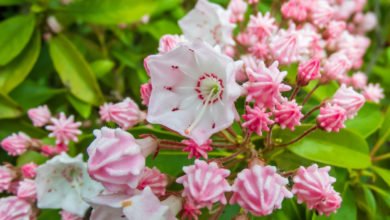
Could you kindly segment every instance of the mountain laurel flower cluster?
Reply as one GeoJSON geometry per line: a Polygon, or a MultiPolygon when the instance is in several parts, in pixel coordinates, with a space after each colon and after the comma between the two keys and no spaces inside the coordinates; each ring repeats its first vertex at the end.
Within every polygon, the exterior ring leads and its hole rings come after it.
{"type": "MultiPolygon", "coordinates": [[[[379,84],[370,83],[366,74],[362,72],[363,58],[371,42],[364,34],[375,28],[377,21],[372,13],[363,11],[365,1],[321,0],[288,0],[272,5],[272,10],[261,12],[263,1],[251,0],[231,0],[226,8],[206,0],[198,0],[194,7],[177,22],[183,34],[168,33],[161,37],[154,54],[148,54],[144,59],[145,79],[140,87],[139,97],[113,96],[99,103],[99,109],[93,109],[94,120],[68,115],[64,112],[51,112],[48,104],[29,109],[26,114],[33,124],[2,139],[1,146],[10,157],[18,157],[16,166],[6,162],[0,166],[0,192],[6,196],[0,199],[0,220],[34,220],[43,209],[56,209],[63,220],[91,219],[96,220],[121,220],[221,219],[223,214],[235,212],[234,219],[250,219],[254,216],[269,216],[285,206],[299,211],[294,201],[305,204],[313,219],[318,215],[330,216],[342,207],[342,189],[335,185],[336,179],[325,161],[316,154],[330,155],[326,141],[330,139],[345,141],[340,139],[337,132],[349,134],[353,143],[354,133],[345,131],[359,115],[359,111],[367,102],[380,103],[385,96],[379,84]],[[31,155],[38,160],[26,161],[24,155],[31,155]],[[312,140],[320,138],[325,142],[318,145],[312,140]]],[[[349,153],[354,146],[335,150],[344,155],[349,153]]],[[[343,166],[331,160],[328,165],[343,166]]],[[[352,168],[361,168],[356,162],[352,168]]]]}

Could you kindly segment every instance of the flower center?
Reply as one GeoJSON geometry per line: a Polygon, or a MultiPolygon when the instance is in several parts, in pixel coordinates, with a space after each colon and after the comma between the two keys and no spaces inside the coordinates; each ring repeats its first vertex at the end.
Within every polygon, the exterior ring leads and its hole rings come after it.
{"type": "Polygon", "coordinates": [[[222,79],[218,78],[218,76],[212,73],[204,73],[198,80],[196,85],[195,90],[198,94],[198,98],[202,101],[203,105],[199,113],[195,119],[191,124],[185,131],[186,134],[189,134],[191,131],[193,129],[198,125],[205,113],[208,106],[215,103],[219,100],[222,100],[224,87],[222,79]]]}
{"type": "Polygon", "coordinates": [[[222,79],[221,79],[216,75],[213,73],[204,73],[198,80],[195,89],[198,95],[198,98],[203,101],[203,104],[211,104],[217,102],[217,101],[222,99],[223,92],[224,88],[222,79]],[[209,97],[211,95],[210,100],[206,101],[206,98],[209,97]]]}

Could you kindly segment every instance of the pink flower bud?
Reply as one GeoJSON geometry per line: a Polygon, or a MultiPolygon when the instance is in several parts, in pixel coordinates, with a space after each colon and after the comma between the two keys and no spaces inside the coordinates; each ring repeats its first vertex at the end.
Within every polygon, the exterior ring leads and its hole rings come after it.
{"type": "Polygon", "coordinates": [[[1,219],[8,220],[26,220],[35,219],[35,216],[32,209],[31,205],[26,201],[15,196],[9,196],[11,197],[6,197],[0,198],[0,215],[1,219]]]}
{"type": "Polygon", "coordinates": [[[352,86],[356,89],[363,89],[367,84],[368,79],[367,78],[366,74],[365,74],[361,72],[356,72],[358,73],[354,73],[351,78],[351,82],[352,86]]]}
{"type": "Polygon", "coordinates": [[[373,84],[369,83],[366,87],[365,86],[362,93],[365,98],[367,101],[371,101],[375,103],[379,103],[381,99],[385,98],[384,97],[383,90],[380,86],[379,84],[373,84]]]}
{"type": "Polygon", "coordinates": [[[156,168],[155,167],[151,169],[147,167],[145,167],[145,168],[138,184],[137,189],[142,190],[146,187],[149,186],[153,193],[157,196],[161,196],[165,195],[166,187],[168,183],[168,180],[166,175],[162,173],[156,168]]]}
{"type": "Polygon", "coordinates": [[[37,196],[36,185],[34,180],[30,179],[24,179],[24,180],[19,182],[19,186],[17,190],[17,195],[19,198],[27,200],[32,202],[36,200],[37,196]]]}
{"type": "Polygon", "coordinates": [[[352,63],[351,62],[346,55],[342,52],[338,52],[333,54],[325,61],[324,68],[324,70],[321,81],[323,82],[327,82],[331,80],[335,80],[338,79],[344,75],[352,67],[352,63]]]}
{"type": "Polygon", "coordinates": [[[90,145],[87,150],[89,156],[88,163],[88,172],[92,178],[104,185],[109,192],[124,192],[131,193],[137,186],[141,177],[145,164],[145,157],[157,148],[157,144],[153,138],[148,138],[137,140],[129,133],[118,128],[114,129],[104,127],[100,130],[95,130],[94,134],[96,138],[90,145]]]}
{"type": "Polygon", "coordinates": [[[282,129],[288,128],[293,131],[295,128],[295,126],[301,125],[300,121],[303,116],[301,112],[302,106],[298,106],[295,100],[291,100],[293,101],[288,101],[281,104],[277,105],[275,111],[274,109],[275,122],[279,124],[282,129]]]}
{"type": "Polygon", "coordinates": [[[291,198],[292,194],[286,187],[288,180],[276,173],[276,168],[272,166],[265,166],[255,165],[250,168],[245,169],[238,174],[234,182],[232,189],[233,189],[233,194],[229,204],[239,204],[244,209],[256,216],[263,216],[271,214],[274,209],[280,209],[284,198],[291,198]]]}
{"type": "Polygon", "coordinates": [[[327,197],[318,204],[317,204],[315,208],[320,215],[324,214],[327,216],[328,216],[333,213],[336,213],[337,209],[339,209],[341,205],[342,200],[338,192],[337,192],[333,190],[332,191],[328,193],[327,197]]]}
{"type": "Polygon", "coordinates": [[[314,208],[328,197],[333,188],[332,184],[337,180],[330,176],[329,172],[331,168],[328,166],[321,168],[319,168],[317,164],[314,164],[306,168],[301,166],[297,171],[293,179],[294,183],[292,191],[297,197],[298,203],[305,203],[310,210],[314,208]]]}
{"type": "Polygon", "coordinates": [[[248,128],[248,130],[252,132],[256,132],[259,136],[262,136],[262,132],[265,131],[269,131],[269,127],[267,127],[275,122],[270,119],[270,118],[272,114],[271,112],[266,113],[264,108],[261,108],[257,106],[252,107],[251,109],[247,104],[246,108],[246,112],[247,113],[242,116],[245,121],[242,125],[244,127],[248,128]]]}
{"type": "Polygon", "coordinates": [[[303,62],[299,64],[297,78],[297,82],[300,86],[304,86],[308,84],[311,81],[317,79],[321,77],[320,72],[321,63],[319,59],[315,59],[315,58],[305,62],[303,62]]]}
{"type": "Polygon", "coordinates": [[[231,12],[230,17],[230,22],[235,23],[240,22],[244,20],[244,16],[247,9],[247,4],[245,1],[241,0],[231,0],[228,6],[228,10],[231,12]]]}
{"type": "Polygon", "coordinates": [[[331,102],[333,104],[335,104],[345,109],[348,118],[351,119],[357,115],[357,113],[364,104],[365,100],[364,96],[355,91],[352,87],[347,87],[343,84],[337,91],[334,95],[331,102]]]}
{"type": "Polygon", "coordinates": [[[79,129],[82,123],[78,122],[74,122],[74,117],[72,114],[71,116],[67,118],[63,112],[61,112],[58,118],[52,118],[51,121],[53,123],[45,128],[51,132],[48,137],[55,137],[56,139],[56,144],[63,143],[67,145],[70,141],[78,142],[78,136],[82,133],[79,129]]]}
{"type": "Polygon", "coordinates": [[[275,19],[271,16],[269,12],[268,12],[263,16],[261,12],[258,12],[256,16],[251,14],[250,19],[250,20],[247,27],[249,32],[250,33],[255,35],[260,39],[270,36],[277,30],[277,27],[275,23],[275,19]]]}
{"type": "Polygon", "coordinates": [[[148,83],[146,83],[142,85],[141,86],[140,91],[142,102],[143,105],[148,106],[149,104],[150,97],[152,92],[152,85],[149,81],[148,83]]]}
{"type": "Polygon", "coordinates": [[[21,132],[17,133],[15,133],[9,136],[2,140],[1,145],[6,152],[10,155],[15,156],[23,154],[28,148],[31,144],[31,139],[25,133],[21,132]]]}
{"type": "Polygon", "coordinates": [[[27,113],[29,118],[32,120],[34,126],[39,127],[41,127],[49,123],[50,122],[51,114],[50,110],[48,109],[47,105],[42,105],[44,106],[39,106],[35,108],[29,109],[27,113]]]}
{"type": "Polygon", "coordinates": [[[24,178],[31,178],[31,179],[35,177],[36,175],[36,168],[39,166],[33,162],[31,162],[26,164],[21,167],[21,171],[24,178]]]}
{"type": "Polygon", "coordinates": [[[319,127],[327,131],[328,132],[338,132],[340,129],[345,127],[344,123],[347,118],[346,110],[338,105],[326,104],[325,106],[320,108],[320,113],[318,117],[317,118],[317,123],[319,127]]]}
{"type": "Polygon", "coordinates": [[[161,53],[165,53],[170,51],[176,48],[177,47],[179,43],[185,42],[187,41],[184,37],[184,36],[175,35],[171,35],[167,34],[168,35],[165,35],[160,38],[158,51],[161,53]]]}
{"type": "Polygon", "coordinates": [[[328,39],[334,39],[339,37],[346,28],[347,25],[346,24],[344,21],[338,21],[332,20],[326,28],[325,33],[324,31],[324,36],[328,39]]]}
{"type": "Polygon", "coordinates": [[[183,140],[182,143],[186,144],[186,147],[182,150],[189,153],[188,158],[190,159],[194,157],[198,160],[201,156],[202,157],[206,159],[208,158],[207,152],[212,150],[211,143],[212,145],[212,140],[210,139],[208,140],[204,143],[200,145],[199,145],[195,142],[193,140],[189,139],[190,140],[183,140]]]}
{"type": "Polygon", "coordinates": [[[11,183],[14,177],[14,172],[5,166],[0,166],[0,193],[5,191],[9,190],[11,183]]]}
{"type": "Polygon", "coordinates": [[[227,176],[229,176],[230,172],[229,170],[220,168],[218,166],[215,162],[207,163],[201,160],[195,160],[195,165],[187,166],[183,168],[185,175],[180,177],[175,181],[178,183],[183,184],[184,188],[183,194],[181,195],[194,202],[197,208],[209,207],[210,209],[214,202],[221,202],[222,204],[226,204],[226,200],[225,193],[231,190],[230,186],[226,179],[227,176]]]}
{"type": "Polygon", "coordinates": [[[129,98],[127,98],[120,102],[115,104],[111,103],[105,103],[100,109],[99,113],[102,121],[106,121],[107,122],[111,121],[117,123],[121,128],[126,130],[132,127],[145,119],[145,114],[140,110],[138,106],[134,101],[129,98]]]}
{"type": "Polygon", "coordinates": [[[201,211],[194,205],[192,201],[188,200],[184,203],[183,208],[182,215],[182,219],[194,220],[198,220],[198,216],[201,215],[201,211]]]}
{"type": "Polygon", "coordinates": [[[83,218],[79,216],[64,210],[63,209],[60,213],[61,217],[61,220],[82,220],[83,218]]]}
{"type": "Polygon", "coordinates": [[[311,4],[309,3],[311,7],[311,17],[313,24],[320,28],[323,28],[333,19],[335,11],[334,8],[331,7],[328,1],[318,0],[311,4]]]}
{"type": "Polygon", "coordinates": [[[281,10],[283,17],[288,19],[292,19],[296,21],[301,22],[306,20],[308,16],[309,7],[308,3],[304,0],[290,0],[284,3],[283,4],[281,10]]]}

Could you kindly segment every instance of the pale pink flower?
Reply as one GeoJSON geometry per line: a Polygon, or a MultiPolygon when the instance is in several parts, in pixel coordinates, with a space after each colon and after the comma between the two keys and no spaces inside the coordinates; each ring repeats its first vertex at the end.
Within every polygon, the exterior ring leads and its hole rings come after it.
{"type": "Polygon", "coordinates": [[[291,87],[282,83],[287,74],[286,70],[281,72],[278,68],[278,63],[276,60],[271,66],[267,68],[264,63],[265,62],[260,62],[257,70],[253,70],[247,67],[247,70],[249,81],[244,84],[244,86],[248,93],[247,97],[247,101],[255,100],[257,104],[265,107],[272,108],[276,104],[282,101],[282,97],[281,92],[290,91],[291,87]]]}
{"type": "Polygon", "coordinates": [[[195,160],[195,164],[190,166],[185,166],[183,169],[186,175],[177,178],[176,182],[184,185],[184,190],[182,196],[187,198],[189,200],[193,201],[195,205],[199,208],[207,207],[210,209],[213,204],[217,202],[221,202],[222,204],[226,204],[226,200],[225,193],[231,190],[230,186],[226,179],[226,177],[230,175],[230,171],[226,169],[219,168],[215,162],[208,163],[204,161],[200,160],[195,160]]]}
{"type": "Polygon", "coordinates": [[[6,197],[0,198],[0,218],[3,220],[31,220],[35,219],[32,208],[29,202],[26,201],[15,196],[9,196],[11,197],[6,197]]]}
{"type": "Polygon", "coordinates": [[[183,219],[194,220],[198,220],[198,216],[200,216],[202,212],[194,205],[192,201],[188,200],[184,203],[182,213],[182,217],[183,219]]]}
{"type": "Polygon", "coordinates": [[[249,5],[250,4],[254,4],[258,3],[259,0],[248,0],[249,5]]]}
{"type": "Polygon", "coordinates": [[[48,26],[50,30],[54,33],[60,33],[63,29],[62,25],[59,22],[56,17],[51,15],[52,16],[48,16],[46,20],[48,26]]]}
{"type": "Polygon", "coordinates": [[[365,14],[360,13],[355,15],[353,21],[354,22],[356,27],[356,31],[363,34],[372,30],[377,26],[377,18],[375,14],[376,13],[369,12],[365,14]]]}
{"type": "Polygon", "coordinates": [[[337,209],[339,209],[341,205],[342,200],[338,192],[337,192],[333,190],[332,191],[328,193],[327,197],[314,207],[320,215],[326,214],[324,215],[328,216],[333,213],[336,213],[337,209]]]}
{"type": "Polygon", "coordinates": [[[327,59],[326,60],[324,65],[324,69],[321,81],[326,82],[330,81],[331,80],[336,80],[342,77],[351,67],[351,62],[346,55],[342,52],[338,52],[333,54],[327,59]]]}
{"type": "Polygon", "coordinates": [[[14,177],[14,172],[5,166],[0,166],[0,193],[6,191],[8,191],[11,185],[11,183],[14,177]]]}
{"type": "Polygon", "coordinates": [[[204,143],[200,145],[199,145],[194,141],[190,139],[186,140],[183,140],[182,143],[186,144],[186,145],[182,151],[189,152],[188,158],[190,159],[194,157],[197,159],[198,159],[201,157],[208,159],[208,157],[207,152],[212,150],[211,143],[212,145],[212,140],[210,139],[208,140],[204,143]]]}
{"type": "Polygon", "coordinates": [[[60,211],[61,219],[62,220],[83,220],[83,218],[77,215],[64,210],[62,210],[60,211]]]}
{"type": "Polygon", "coordinates": [[[319,127],[327,131],[328,132],[338,132],[340,129],[345,127],[344,123],[347,118],[347,114],[345,109],[337,105],[328,104],[320,108],[320,113],[317,118],[317,123],[319,127]]]}
{"type": "Polygon", "coordinates": [[[151,169],[147,167],[145,167],[142,174],[138,184],[137,189],[142,190],[146,187],[150,187],[153,192],[156,196],[161,196],[165,195],[166,188],[168,183],[168,179],[166,175],[162,173],[156,168],[155,167],[151,169]]]}
{"type": "Polygon", "coordinates": [[[56,143],[63,143],[67,145],[70,141],[78,142],[78,137],[76,137],[82,133],[79,129],[80,125],[81,127],[81,122],[74,122],[74,116],[72,115],[67,118],[66,118],[65,114],[61,112],[58,118],[51,118],[51,125],[46,126],[46,129],[50,131],[49,137],[55,137],[56,139],[56,143]]]}
{"type": "Polygon", "coordinates": [[[317,205],[324,201],[333,190],[332,184],[337,180],[330,176],[329,172],[331,168],[328,166],[319,168],[317,164],[314,164],[306,168],[301,166],[297,171],[293,179],[294,184],[292,188],[292,192],[297,196],[298,203],[305,203],[309,209],[316,208],[317,205]]]}
{"type": "Polygon", "coordinates": [[[29,109],[27,113],[29,118],[30,118],[33,123],[33,125],[37,127],[41,127],[49,123],[51,118],[51,113],[46,104],[42,106],[39,106],[35,108],[29,109]]]}
{"type": "Polygon", "coordinates": [[[7,193],[10,193],[14,195],[16,195],[18,190],[19,184],[19,180],[16,180],[11,182],[7,191],[9,192],[7,193]]]}
{"type": "Polygon", "coordinates": [[[345,109],[347,114],[347,118],[351,119],[356,116],[357,113],[364,104],[365,100],[364,96],[355,91],[352,87],[348,87],[344,85],[341,85],[341,86],[336,92],[333,97],[331,101],[332,104],[335,104],[345,109]]]}
{"type": "Polygon", "coordinates": [[[297,76],[297,82],[300,86],[304,86],[308,84],[311,81],[317,79],[321,77],[320,71],[321,67],[321,61],[318,59],[314,58],[305,62],[302,62],[299,64],[297,76]]]}
{"type": "Polygon", "coordinates": [[[20,133],[15,133],[7,137],[1,141],[1,145],[4,150],[7,151],[8,154],[14,156],[20,155],[27,151],[31,144],[31,138],[24,133],[22,132],[18,132],[20,133]]]}
{"type": "Polygon", "coordinates": [[[194,8],[185,16],[179,21],[179,25],[183,32],[185,37],[191,41],[198,39],[203,40],[213,46],[217,45],[221,46],[230,45],[235,45],[234,41],[232,37],[232,32],[236,25],[230,22],[230,12],[226,10],[219,5],[205,0],[198,0],[198,1],[194,8]]]}
{"type": "Polygon", "coordinates": [[[235,115],[235,108],[234,103],[241,93],[241,88],[235,81],[235,72],[238,66],[242,62],[235,62],[229,57],[217,52],[207,44],[196,40],[193,44],[183,44],[176,49],[164,54],[150,56],[148,60],[151,76],[151,81],[153,88],[148,109],[147,120],[151,123],[155,123],[163,125],[179,133],[184,136],[194,140],[197,144],[203,144],[213,134],[230,126],[233,122],[235,115]]]}
{"type": "Polygon", "coordinates": [[[365,88],[364,86],[362,94],[364,96],[367,101],[371,101],[375,103],[379,103],[381,99],[385,98],[384,97],[383,90],[380,86],[379,84],[373,84],[369,83],[365,88]]]}
{"type": "Polygon", "coordinates": [[[270,13],[268,11],[266,14],[262,15],[262,13],[258,11],[257,15],[252,15],[250,16],[250,20],[247,26],[248,31],[252,34],[257,36],[259,39],[263,39],[270,36],[277,30],[277,26],[275,23],[275,18],[271,17],[270,13]]]}
{"type": "Polygon", "coordinates": [[[260,62],[256,57],[249,54],[248,55],[244,55],[240,58],[243,63],[242,67],[237,70],[236,73],[236,81],[241,82],[243,82],[247,80],[248,79],[246,71],[246,68],[251,68],[252,70],[256,70],[259,62],[260,62]]]}
{"type": "Polygon", "coordinates": [[[244,16],[247,9],[247,3],[243,0],[230,0],[230,2],[228,6],[228,10],[231,12],[230,21],[234,23],[240,22],[244,20],[244,16]]]}
{"type": "Polygon", "coordinates": [[[141,111],[136,103],[130,98],[127,98],[122,101],[114,104],[112,103],[105,103],[102,107],[101,105],[99,113],[102,121],[110,122],[114,122],[120,126],[121,128],[126,130],[132,127],[145,119],[145,114],[141,111]]]}
{"type": "Polygon", "coordinates": [[[362,88],[366,87],[368,79],[366,74],[362,72],[357,72],[353,74],[351,78],[351,82],[352,86],[356,89],[364,89],[362,88]]]}
{"type": "Polygon", "coordinates": [[[256,43],[258,41],[257,36],[253,34],[248,32],[249,31],[242,31],[244,32],[240,32],[236,37],[237,42],[242,45],[245,46],[249,46],[256,43]]]}
{"type": "Polygon", "coordinates": [[[270,119],[270,118],[272,114],[271,112],[266,113],[266,109],[262,108],[258,106],[254,106],[252,109],[248,104],[246,107],[246,113],[242,116],[244,120],[244,122],[242,126],[247,128],[248,130],[252,132],[256,132],[259,136],[262,136],[262,132],[265,131],[269,131],[269,125],[273,124],[275,122],[270,119]]]}
{"type": "Polygon", "coordinates": [[[149,104],[150,97],[152,90],[152,84],[149,82],[142,84],[140,88],[140,93],[142,101],[142,104],[146,106],[150,105],[149,104]]]}
{"type": "Polygon", "coordinates": [[[301,125],[300,121],[303,116],[301,112],[302,107],[297,104],[295,100],[291,100],[293,101],[287,101],[277,105],[274,111],[274,119],[275,123],[279,124],[282,129],[288,128],[293,131],[294,131],[295,127],[301,125]]]}
{"type": "Polygon", "coordinates": [[[37,197],[36,185],[34,180],[30,179],[25,179],[19,182],[19,186],[17,190],[17,196],[22,199],[24,199],[28,201],[35,201],[37,197]]]}
{"type": "Polygon", "coordinates": [[[93,179],[103,184],[109,192],[122,192],[131,193],[137,186],[141,177],[145,164],[145,157],[155,150],[157,148],[157,144],[154,139],[149,137],[144,139],[137,140],[129,133],[121,129],[112,129],[104,127],[100,130],[94,130],[95,140],[90,145],[87,150],[89,156],[88,163],[88,172],[93,179]]]}
{"type": "Polygon", "coordinates": [[[326,27],[324,34],[328,39],[334,39],[339,37],[346,28],[347,25],[346,24],[344,21],[339,21],[333,20],[329,22],[329,23],[326,27]]]}
{"type": "Polygon", "coordinates": [[[33,162],[31,162],[26,164],[25,164],[21,167],[21,171],[24,178],[34,178],[36,174],[36,168],[39,166],[33,162]]]}
{"type": "Polygon", "coordinates": [[[307,34],[305,29],[297,30],[294,24],[290,22],[288,30],[280,29],[276,34],[271,37],[270,42],[270,46],[271,52],[273,57],[282,64],[288,64],[299,61],[303,55],[307,54],[311,42],[307,34]]]}
{"type": "Polygon", "coordinates": [[[313,23],[314,24],[320,28],[323,28],[333,19],[335,11],[334,8],[332,8],[327,0],[316,0],[312,2],[314,3],[309,3],[311,7],[311,19],[313,23]]]}
{"type": "Polygon", "coordinates": [[[310,3],[307,2],[307,0],[290,0],[282,4],[281,11],[284,18],[291,19],[300,22],[304,21],[307,19],[309,11],[310,10],[309,5],[310,3]]]}
{"type": "Polygon", "coordinates": [[[159,41],[159,46],[158,51],[161,53],[165,53],[170,51],[176,48],[180,43],[187,42],[187,41],[184,36],[178,35],[172,35],[168,34],[162,36],[159,41]]]}
{"type": "Polygon", "coordinates": [[[352,68],[357,69],[361,67],[362,63],[362,59],[366,51],[370,44],[370,39],[365,36],[357,35],[353,35],[348,32],[349,31],[344,31],[341,35],[337,40],[336,45],[339,52],[337,53],[343,53],[346,55],[350,62],[352,68]]]}
{"type": "Polygon", "coordinates": [[[141,193],[134,196],[127,200],[122,201],[123,213],[128,219],[135,220],[144,220],[145,218],[149,220],[174,220],[176,215],[180,211],[182,206],[180,198],[173,196],[168,197],[165,201],[160,201],[153,193],[149,187],[146,187],[141,193]]]}
{"type": "Polygon", "coordinates": [[[276,209],[280,209],[284,198],[291,198],[292,194],[286,187],[288,183],[287,179],[277,174],[276,167],[270,166],[253,165],[253,167],[242,170],[237,176],[232,187],[233,193],[229,204],[239,204],[244,209],[256,216],[263,216],[271,214],[276,209]]]}

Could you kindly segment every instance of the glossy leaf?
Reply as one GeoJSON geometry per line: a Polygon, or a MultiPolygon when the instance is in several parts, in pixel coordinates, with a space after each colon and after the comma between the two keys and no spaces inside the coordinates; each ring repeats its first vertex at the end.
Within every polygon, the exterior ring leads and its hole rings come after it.
{"type": "Polygon", "coordinates": [[[0,28],[1,32],[0,37],[0,67],[8,63],[16,57],[23,49],[29,41],[32,35],[35,25],[35,19],[34,15],[30,14],[31,15],[21,15],[10,18],[0,23],[0,28]]]}
{"type": "Polygon", "coordinates": [[[67,91],[64,89],[56,89],[45,87],[47,86],[38,85],[32,81],[28,80],[26,80],[10,93],[10,96],[16,101],[26,110],[33,107],[43,104],[55,96],[59,94],[65,93],[67,91]]]}
{"type": "Polygon", "coordinates": [[[193,159],[191,160],[187,158],[188,154],[189,153],[183,152],[161,151],[154,160],[151,156],[147,158],[147,167],[151,167],[155,166],[159,168],[161,172],[166,173],[172,176],[177,176],[183,172],[183,166],[187,166],[191,164],[193,164],[193,159]]]}
{"type": "Polygon", "coordinates": [[[91,67],[94,73],[96,74],[97,78],[100,78],[111,72],[112,69],[114,68],[115,64],[113,61],[106,59],[101,59],[103,60],[98,60],[91,63],[91,67]]]}
{"type": "Polygon", "coordinates": [[[385,114],[383,123],[381,127],[379,132],[379,136],[382,138],[384,138],[388,140],[390,137],[390,108],[388,108],[385,114]],[[384,136],[386,137],[383,137],[384,136]]]}
{"type": "Polygon", "coordinates": [[[2,92],[7,94],[23,81],[31,71],[39,55],[40,51],[41,43],[41,39],[40,35],[37,31],[32,38],[29,43],[19,55],[8,64],[0,68],[0,89],[2,92]]]}
{"type": "MultiPolygon", "coordinates": [[[[371,163],[368,151],[368,146],[364,139],[359,135],[351,131],[345,129],[337,133],[329,133],[319,130],[316,131],[308,135],[301,140],[289,146],[288,149],[292,152],[304,158],[326,164],[348,168],[367,168],[371,163]]],[[[296,128],[296,131],[292,132],[288,130],[275,129],[273,137],[278,141],[285,143],[297,137],[312,126],[310,125],[304,125],[296,128]]]]}
{"type": "Polygon", "coordinates": [[[0,119],[13,118],[15,118],[21,116],[22,112],[18,104],[11,99],[11,98],[6,95],[0,93],[0,119]]]}
{"type": "Polygon", "coordinates": [[[92,106],[89,104],[82,101],[78,99],[72,95],[67,95],[67,99],[78,113],[85,119],[87,119],[91,114],[92,110],[92,106]]]}
{"type": "Polygon", "coordinates": [[[27,121],[19,119],[2,119],[4,120],[0,120],[1,129],[0,130],[0,139],[4,138],[12,133],[20,132],[20,131],[25,133],[30,136],[36,138],[41,138],[47,136],[47,134],[43,129],[35,127],[32,125],[31,121],[27,121]]]}
{"type": "Polygon", "coordinates": [[[37,164],[43,164],[48,158],[37,152],[33,151],[27,151],[27,152],[21,155],[17,158],[17,163],[16,163],[19,167],[30,162],[33,162],[37,164]]]}
{"type": "Polygon", "coordinates": [[[372,169],[387,183],[390,187],[390,170],[382,168],[375,166],[372,167],[372,169]]]}
{"type": "Polygon", "coordinates": [[[50,47],[50,54],[52,58],[55,68],[65,86],[67,86],[72,94],[81,100],[94,105],[100,105],[104,99],[99,86],[97,82],[96,78],[90,66],[74,45],[63,35],[59,35],[51,39],[49,43],[50,47]]]}
{"type": "Polygon", "coordinates": [[[0,0],[0,6],[4,6],[15,5],[20,4],[26,2],[26,0],[0,0]]]}
{"type": "Polygon", "coordinates": [[[358,113],[358,114],[354,119],[346,121],[346,128],[359,134],[363,136],[363,137],[367,137],[373,133],[378,129],[381,127],[383,121],[383,117],[379,107],[378,105],[371,103],[366,103],[363,107],[358,113]]]}
{"type": "Polygon", "coordinates": [[[142,16],[152,13],[155,9],[157,5],[156,1],[150,0],[145,0],[141,1],[135,0],[116,0],[114,5],[111,0],[84,0],[82,1],[76,1],[66,6],[58,8],[59,13],[63,13],[66,15],[71,16],[78,20],[98,24],[103,24],[107,25],[111,24],[116,25],[120,23],[131,23],[140,20],[142,16]]]}

